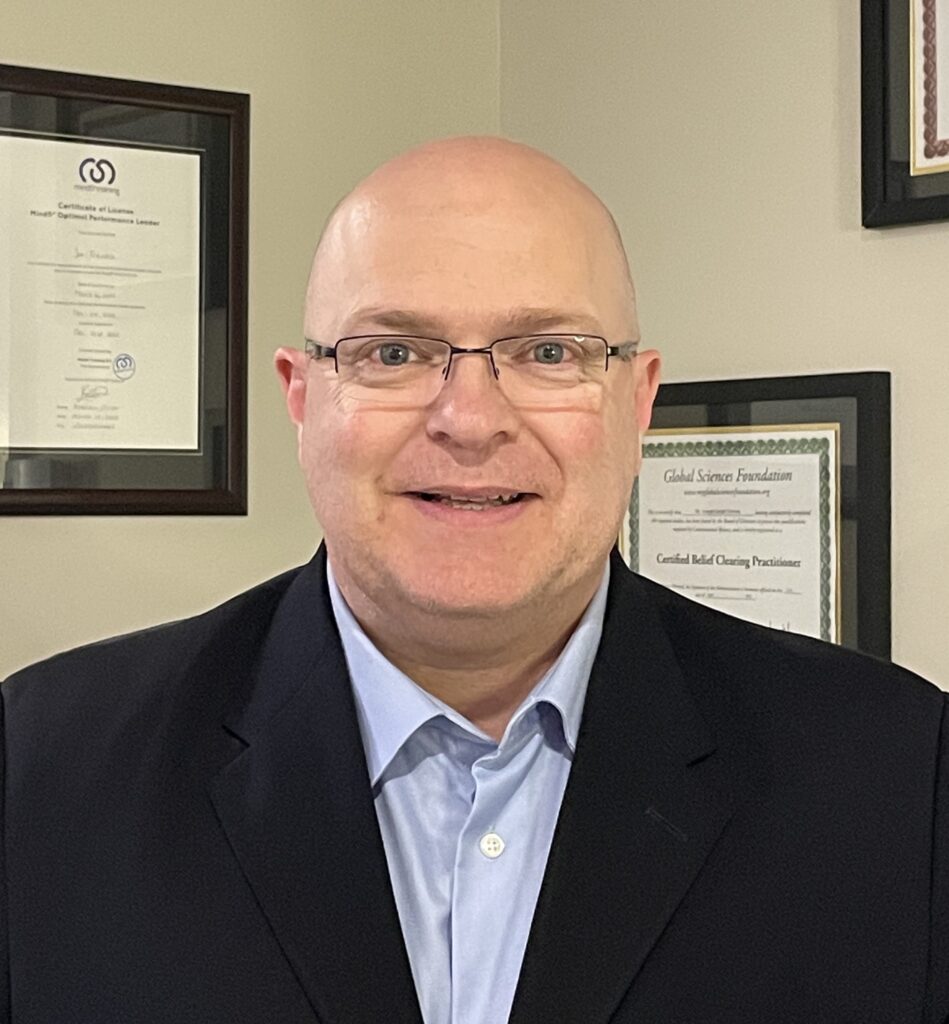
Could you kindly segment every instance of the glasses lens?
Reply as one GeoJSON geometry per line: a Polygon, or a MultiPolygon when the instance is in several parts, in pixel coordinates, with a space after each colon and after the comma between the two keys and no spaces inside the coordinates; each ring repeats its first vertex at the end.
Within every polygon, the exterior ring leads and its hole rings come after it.
{"type": "Polygon", "coordinates": [[[336,346],[338,370],[342,382],[351,396],[359,400],[393,402],[404,404],[429,401],[434,395],[442,383],[442,372],[450,357],[450,346],[444,342],[430,339],[396,336],[379,336],[342,339],[336,346]]]}
{"type": "Polygon", "coordinates": [[[578,397],[596,390],[604,383],[607,353],[605,340],[598,337],[577,335],[549,336],[545,335],[504,340],[495,343],[493,348],[499,383],[511,401],[526,404],[560,404],[574,392],[578,397]]]}

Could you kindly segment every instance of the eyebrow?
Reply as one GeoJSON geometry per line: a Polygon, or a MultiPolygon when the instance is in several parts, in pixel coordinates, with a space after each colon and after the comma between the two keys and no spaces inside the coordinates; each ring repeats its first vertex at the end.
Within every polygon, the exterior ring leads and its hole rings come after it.
{"type": "MultiPolygon", "coordinates": [[[[588,313],[548,307],[520,307],[492,317],[503,336],[517,336],[544,332],[555,328],[561,331],[600,334],[603,329],[597,319],[588,313]]],[[[447,333],[445,321],[437,317],[413,311],[382,307],[368,307],[356,312],[349,322],[352,326],[346,332],[351,335],[369,328],[379,327],[404,334],[440,337],[447,333]]]]}

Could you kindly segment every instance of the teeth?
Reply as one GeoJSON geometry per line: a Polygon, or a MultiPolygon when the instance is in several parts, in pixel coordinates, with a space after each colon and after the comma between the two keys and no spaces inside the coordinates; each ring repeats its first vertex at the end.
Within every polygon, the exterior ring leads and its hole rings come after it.
{"type": "Polygon", "coordinates": [[[465,501],[447,498],[441,498],[438,503],[448,505],[457,509],[482,511],[486,508],[492,506],[486,502],[466,500],[465,501]]]}
{"type": "Polygon", "coordinates": [[[508,497],[498,496],[473,497],[448,495],[439,499],[443,504],[450,504],[456,507],[472,509],[479,509],[485,507],[495,507],[512,503],[517,496],[513,495],[508,497]]]}
{"type": "Polygon", "coordinates": [[[498,507],[512,504],[522,496],[518,493],[507,495],[488,495],[475,497],[463,495],[422,495],[428,499],[456,508],[470,510],[482,510],[489,507],[498,507]]]}

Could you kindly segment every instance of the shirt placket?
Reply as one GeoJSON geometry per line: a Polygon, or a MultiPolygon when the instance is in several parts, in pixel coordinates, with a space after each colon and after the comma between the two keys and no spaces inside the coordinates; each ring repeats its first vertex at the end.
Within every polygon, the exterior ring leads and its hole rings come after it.
{"type": "Polygon", "coordinates": [[[536,745],[542,743],[534,708],[513,727],[502,746],[475,759],[470,769],[473,784],[471,809],[459,833],[453,876],[451,918],[452,1024],[494,1024],[490,1014],[493,995],[501,982],[500,974],[513,975],[509,980],[515,981],[521,964],[510,944],[512,914],[517,912],[515,898],[524,859],[523,822],[519,830],[515,806],[519,785],[536,755],[536,745]]]}

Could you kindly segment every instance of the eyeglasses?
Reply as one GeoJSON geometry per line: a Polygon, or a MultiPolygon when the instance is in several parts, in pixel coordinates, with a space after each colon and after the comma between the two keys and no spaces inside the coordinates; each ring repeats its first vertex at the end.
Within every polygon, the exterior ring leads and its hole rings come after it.
{"type": "Polygon", "coordinates": [[[501,338],[481,348],[461,348],[443,340],[399,335],[372,335],[347,337],[328,347],[306,338],[305,352],[314,359],[334,359],[335,370],[348,396],[356,400],[399,405],[426,405],[434,399],[449,376],[454,356],[488,355],[493,375],[506,398],[517,406],[553,406],[594,396],[603,386],[612,356],[629,362],[639,342],[630,340],[613,346],[600,336],[568,334],[539,334],[525,337],[501,338]]]}

